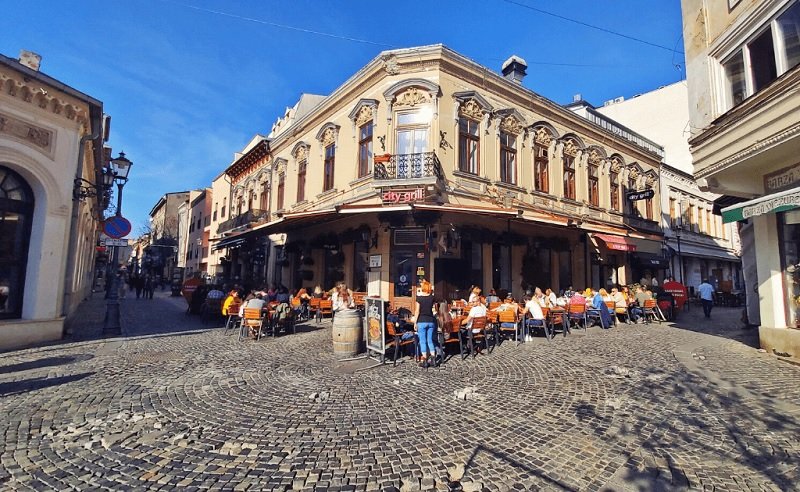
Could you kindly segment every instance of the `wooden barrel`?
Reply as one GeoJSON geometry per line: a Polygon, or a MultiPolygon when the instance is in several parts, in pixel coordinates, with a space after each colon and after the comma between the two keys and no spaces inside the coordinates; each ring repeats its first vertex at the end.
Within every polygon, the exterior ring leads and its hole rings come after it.
{"type": "Polygon", "coordinates": [[[353,309],[346,309],[337,312],[334,317],[332,331],[333,346],[334,354],[342,358],[351,357],[360,353],[363,339],[363,329],[360,311],[353,309]]]}

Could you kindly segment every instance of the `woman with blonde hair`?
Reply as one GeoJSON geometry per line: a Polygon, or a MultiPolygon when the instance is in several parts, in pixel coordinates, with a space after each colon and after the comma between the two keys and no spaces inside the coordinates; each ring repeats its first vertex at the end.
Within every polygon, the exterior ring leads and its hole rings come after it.
{"type": "Polygon", "coordinates": [[[417,332],[421,357],[421,367],[428,367],[428,365],[436,366],[436,347],[433,340],[436,332],[436,315],[431,283],[426,280],[421,280],[417,294],[414,313],[414,320],[417,332]]]}

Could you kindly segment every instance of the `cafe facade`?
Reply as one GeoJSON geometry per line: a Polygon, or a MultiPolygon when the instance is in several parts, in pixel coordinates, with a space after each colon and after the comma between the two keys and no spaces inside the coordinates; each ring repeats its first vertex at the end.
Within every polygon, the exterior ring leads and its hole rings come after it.
{"type": "Polygon", "coordinates": [[[512,292],[516,297],[535,287],[561,289],[635,282],[632,266],[638,256],[661,254],[659,175],[660,155],[652,148],[584,118],[520,85],[527,66],[520,57],[510,57],[498,74],[441,45],[384,51],[328,96],[278,120],[270,134],[245,148],[217,181],[228,184],[233,217],[236,228],[218,227],[212,250],[239,264],[229,268],[294,288],[331,288],[341,280],[353,289],[388,299],[411,297],[420,278],[431,280],[438,295],[447,298],[467,297],[471,285],[512,292]]]}

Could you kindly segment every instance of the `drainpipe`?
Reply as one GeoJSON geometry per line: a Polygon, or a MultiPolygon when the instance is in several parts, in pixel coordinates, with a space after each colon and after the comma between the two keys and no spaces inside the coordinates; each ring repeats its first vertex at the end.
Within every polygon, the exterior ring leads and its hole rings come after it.
{"type": "MultiPolygon", "coordinates": [[[[74,294],[72,287],[75,276],[75,266],[77,254],[78,230],[79,211],[80,213],[79,201],[73,199],[73,205],[70,220],[70,230],[67,254],[64,289],[62,304],[60,311],[62,316],[67,316],[71,298],[74,294]]],[[[100,135],[100,124],[101,113],[100,117],[96,116],[92,118],[92,125],[95,131],[80,138],[75,178],[82,178],[83,165],[85,150],[85,146],[88,141],[97,139],[100,135]]],[[[102,195],[96,197],[101,204],[102,202],[102,195]]],[[[95,182],[97,185],[97,172],[95,168],[95,182]]]]}

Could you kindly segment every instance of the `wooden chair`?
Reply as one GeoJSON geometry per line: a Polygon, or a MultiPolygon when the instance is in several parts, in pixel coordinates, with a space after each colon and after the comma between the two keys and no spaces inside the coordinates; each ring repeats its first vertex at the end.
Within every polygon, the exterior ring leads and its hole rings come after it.
{"type": "Polygon", "coordinates": [[[476,345],[476,341],[483,339],[487,352],[491,350],[489,345],[486,331],[489,326],[487,317],[477,317],[472,319],[472,326],[467,329],[468,345],[468,349],[467,353],[462,355],[462,360],[471,354],[474,359],[477,354],[476,345]]]}
{"type": "Polygon", "coordinates": [[[239,314],[241,303],[232,303],[228,308],[226,324],[224,333],[229,335],[229,330],[232,331],[235,329],[240,321],[239,314]]]}
{"type": "Polygon", "coordinates": [[[355,305],[357,309],[359,309],[363,310],[365,307],[365,299],[368,293],[364,292],[353,292],[353,300],[355,305]]]}
{"type": "Polygon", "coordinates": [[[256,338],[256,340],[260,340],[262,332],[263,319],[261,310],[257,308],[245,308],[240,325],[240,334],[239,339],[240,341],[246,338],[251,337],[256,338]]]}
{"type": "Polygon", "coordinates": [[[569,304],[567,307],[568,324],[571,327],[578,325],[582,323],[584,330],[587,330],[588,321],[585,304],[569,304]]]}
{"type": "Polygon", "coordinates": [[[321,322],[323,318],[327,315],[328,316],[333,317],[332,300],[330,299],[322,299],[319,303],[318,309],[316,311],[316,321],[317,323],[321,322]]]}
{"type": "Polygon", "coordinates": [[[529,313],[527,313],[522,321],[523,327],[523,340],[535,328],[540,328],[542,329],[547,340],[550,341],[554,338],[554,330],[553,325],[549,322],[550,312],[550,308],[543,307],[542,309],[543,319],[539,323],[535,323],[535,321],[529,313]]]}
{"type": "Polygon", "coordinates": [[[320,303],[322,299],[318,298],[310,298],[309,301],[309,320],[312,316],[316,321],[320,307],[320,303]]]}
{"type": "Polygon", "coordinates": [[[394,347],[393,366],[395,366],[398,358],[401,347],[411,344],[414,345],[415,360],[417,360],[418,351],[418,339],[415,333],[413,337],[410,337],[404,340],[402,338],[403,333],[397,331],[394,323],[389,321],[386,322],[387,334],[387,342],[386,347],[387,351],[390,347],[394,347]]]}
{"type": "Polygon", "coordinates": [[[661,320],[660,317],[656,311],[657,307],[657,301],[654,299],[647,299],[644,303],[643,309],[642,309],[645,322],[647,324],[654,320],[661,324],[661,320]]]}
{"type": "Polygon", "coordinates": [[[496,330],[501,334],[512,331],[514,332],[515,340],[517,344],[521,343],[520,334],[520,325],[518,316],[516,310],[506,309],[508,310],[498,311],[498,321],[496,325],[496,330]]]}
{"type": "Polygon", "coordinates": [[[488,308],[491,312],[492,311],[501,305],[502,305],[502,302],[497,301],[499,302],[490,302],[488,308]]]}
{"type": "Polygon", "coordinates": [[[443,363],[446,356],[446,352],[447,344],[458,343],[459,349],[459,354],[463,356],[466,341],[464,336],[464,332],[460,324],[464,317],[456,317],[451,320],[441,327],[439,333],[439,342],[443,352],[443,363]],[[449,336],[445,338],[445,334],[449,334],[449,336]]]}
{"type": "Polygon", "coordinates": [[[616,321],[620,320],[625,321],[626,324],[630,324],[632,322],[632,318],[630,312],[630,308],[626,306],[627,307],[622,307],[614,305],[614,310],[616,321]]]}

